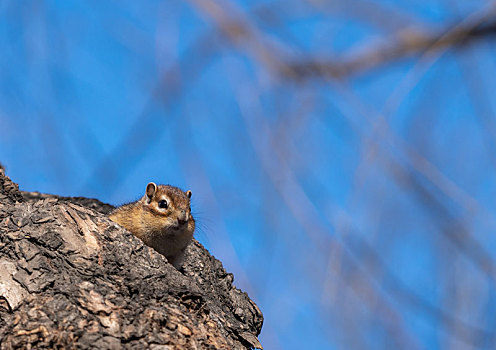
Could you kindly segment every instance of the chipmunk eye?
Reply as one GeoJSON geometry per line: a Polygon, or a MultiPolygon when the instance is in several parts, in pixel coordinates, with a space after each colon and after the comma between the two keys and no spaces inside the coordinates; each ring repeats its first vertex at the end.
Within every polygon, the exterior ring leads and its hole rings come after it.
{"type": "Polygon", "coordinates": [[[166,200],[160,200],[158,203],[158,207],[161,208],[166,209],[168,208],[168,204],[166,200]]]}

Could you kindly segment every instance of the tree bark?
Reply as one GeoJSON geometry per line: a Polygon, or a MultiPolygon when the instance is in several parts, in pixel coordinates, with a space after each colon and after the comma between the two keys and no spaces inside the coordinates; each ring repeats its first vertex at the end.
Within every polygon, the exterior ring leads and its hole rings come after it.
{"type": "Polygon", "coordinates": [[[219,261],[210,255],[206,249],[195,240],[188,248],[185,264],[179,272],[165,258],[105,216],[113,207],[93,199],[64,197],[22,192],[5,174],[0,166],[0,348],[82,348],[219,349],[239,349],[262,348],[257,338],[260,333],[263,321],[262,313],[248,295],[233,286],[233,275],[226,272],[219,261]]]}

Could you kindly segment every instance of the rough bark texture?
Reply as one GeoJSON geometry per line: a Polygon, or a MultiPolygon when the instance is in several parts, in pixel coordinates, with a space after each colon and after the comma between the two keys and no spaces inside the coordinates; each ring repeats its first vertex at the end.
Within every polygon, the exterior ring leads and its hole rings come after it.
{"type": "Polygon", "coordinates": [[[256,336],[260,333],[263,320],[262,313],[250,298],[232,285],[233,276],[225,271],[221,263],[209,254],[200,243],[194,241],[188,249],[185,265],[181,272],[174,269],[164,257],[145,245],[131,234],[110,221],[106,216],[112,206],[87,198],[65,198],[34,193],[21,193],[0,167],[0,348],[99,348],[202,349],[240,349],[261,347],[256,336]]]}

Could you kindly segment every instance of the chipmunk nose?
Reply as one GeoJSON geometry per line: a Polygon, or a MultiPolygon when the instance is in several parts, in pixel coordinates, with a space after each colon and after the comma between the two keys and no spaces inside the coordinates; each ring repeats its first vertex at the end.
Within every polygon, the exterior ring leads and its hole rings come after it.
{"type": "Polygon", "coordinates": [[[182,210],[179,215],[177,219],[178,220],[178,224],[181,225],[185,224],[186,223],[188,218],[187,217],[187,213],[183,210],[182,210]]]}

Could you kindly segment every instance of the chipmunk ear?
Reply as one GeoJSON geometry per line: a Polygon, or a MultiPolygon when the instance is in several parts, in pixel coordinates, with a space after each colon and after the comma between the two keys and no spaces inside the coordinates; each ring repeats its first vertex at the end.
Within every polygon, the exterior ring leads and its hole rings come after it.
{"type": "Polygon", "coordinates": [[[151,182],[147,184],[146,191],[147,203],[150,203],[157,189],[157,187],[155,183],[151,182]]]}
{"type": "Polygon", "coordinates": [[[191,198],[192,194],[192,193],[189,189],[186,193],[187,197],[190,198],[191,198]]]}

